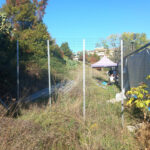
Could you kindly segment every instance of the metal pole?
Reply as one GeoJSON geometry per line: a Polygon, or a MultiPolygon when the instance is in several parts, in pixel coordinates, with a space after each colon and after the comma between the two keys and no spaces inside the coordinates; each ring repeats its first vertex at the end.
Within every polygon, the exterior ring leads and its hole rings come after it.
{"type": "Polygon", "coordinates": [[[124,92],[123,85],[124,87],[123,83],[124,79],[123,81],[123,40],[121,40],[121,87],[122,99],[121,106],[122,120],[122,126],[124,126],[124,112],[123,114],[124,110],[124,96],[123,98],[124,94],[124,92]]]}
{"type": "Polygon", "coordinates": [[[134,49],[133,46],[134,42],[133,41],[131,42],[132,48],[132,53],[134,49]]]}
{"type": "Polygon", "coordinates": [[[48,75],[49,89],[49,104],[51,108],[51,82],[50,69],[50,51],[49,40],[47,40],[47,46],[48,60],[48,75]]]}
{"type": "Polygon", "coordinates": [[[19,41],[17,39],[17,101],[19,101],[19,41]]]}
{"type": "Polygon", "coordinates": [[[83,118],[85,122],[85,40],[83,40],[83,118]]]}

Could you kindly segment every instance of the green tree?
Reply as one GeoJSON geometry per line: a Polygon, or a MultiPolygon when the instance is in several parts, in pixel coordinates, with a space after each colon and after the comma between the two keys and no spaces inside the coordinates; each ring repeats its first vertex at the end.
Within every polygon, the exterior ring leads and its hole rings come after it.
{"type": "Polygon", "coordinates": [[[110,46],[110,50],[111,48],[114,52],[113,57],[112,55],[111,60],[116,61],[114,62],[118,62],[120,59],[120,55],[121,53],[120,48],[120,44],[121,36],[118,34],[111,34],[111,35],[107,37],[108,42],[110,46]]]}
{"type": "Polygon", "coordinates": [[[107,39],[101,39],[100,42],[96,43],[96,47],[102,47],[108,50],[109,48],[109,44],[107,39]]]}
{"type": "Polygon", "coordinates": [[[129,32],[125,32],[120,35],[118,34],[114,34],[110,35],[107,39],[110,46],[114,51],[114,55],[112,59],[117,62],[120,58],[120,40],[122,39],[124,42],[124,56],[125,56],[132,52],[141,47],[145,44],[149,42],[149,40],[146,35],[145,33],[135,33],[137,34],[129,32]]]}
{"type": "Polygon", "coordinates": [[[9,23],[8,18],[6,14],[5,13],[0,11],[0,33],[10,34],[12,28],[10,22],[9,23]]]}
{"type": "MultiPolygon", "coordinates": [[[[19,42],[20,66],[20,91],[24,91],[24,89],[28,89],[28,91],[23,93],[30,94],[34,92],[34,88],[36,90],[43,88],[47,85],[47,40],[51,41],[50,42],[51,62],[51,70],[52,84],[60,80],[62,76],[65,71],[65,67],[66,63],[63,57],[63,53],[59,46],[55,42],[52,38],[50,34],[48,33],[46,25],[43,23],[42,19],[44,15],[46,6],[47,4],[47,0],[7,0],[7,3],[3,7],[2,11],[7,17],[0,16],[0,46],[1,51],[0,52],[0,70],[0,75],[5,78],[1,78],[0,83],[1,85],[5,85],[3,81],[7,81],[11,85],[7,87],[8,91],[10,86],[15,87],[13,88],[15,91],[16,81],[16,40],[20,41],[19,42]],[[9,33],[9,24],[12,29],[9,33]],[[5,34],[1,31],[7,31],[5,34]],[[30,83],[32,80],[35,84],[30,83]],[[38,83],[38,87],[36,83],[38,83]],[[13,72],[14,70],[14,76],[13,72]]],[[[14,91],[10,93],[17,93],[14,91]]]]}
{"type": "Polygon", "coordinates": [[[3,98],[4,94],[6,98],[6,96],[10,95],[15,97],[16,95],[15,96],[16,76],[16,41],[12,39],[11,38],[11,33],[12,29],[10,23],[6,14],[2,12],[0,12],[0,86],[0,97],[3,98]]]}
{"type": "Polygon", "coordinates": [[[123,39],[124,43],[125,51],[125,55],[126,55],[136,50],[137,49],[138,49],[144,45],[149,42],[149,41],[146,34],[144,33],[137,33],[125,32],[121,35],[121,39],[123,39]]]}
{"type": "Polygon", "coordinates": [[[34,0],[7,0],[7,3],[3,6],[3,10],[4,10],[11,21],[12,25],[14,26],[15,30],[21,30],[29,28],[33,28],[38,22],[41,22],[44,15],[46,6],[47,4],[47,0],[40,0],[42,1],[34,0]]]}
{"type": "Polygon", "coordinates": [[[72,52],[70,48],[69,47],[68,43],[66,42],[64,43],[62,43],[60,49],[61,47],[62,52],[63,50],[64,55],[71,59],[72,59],[72,52]]]}
{"type": "MultiPolygon", "coordinates": [[[[62,61],[62,52],[50,35],[47,30],[47,28],[43,22],[42,19],[44,15],[46,6],[47,4],[47,0],[7,0],[7,2],[3,7],[4,12],[8,15],[8,18],[11,22],[13,29],[13,38],[15,39],[19,39],[19,43],[22,59],[21,57],[22,63],[22,64],[28,66],[29,63],[30,65],[25,69],[32,70],[33,66],[35,67],[34,63],[38,64],[38,66],[42,66],[46,68],[47,66],[47,40],[50,40],[50,45],[51,49],[52,57],[57,57],[57,61],[62,61]]],[[[41,69],[40,68],[42,67],[40,67],[36,70],[40,71],[41,69]]]]}
{"type": "Polygon", "coordinates": [[[107,40],[102,40],[101,43],[102,47],[108,50],[109,49],[109,45],[107,40]]]}

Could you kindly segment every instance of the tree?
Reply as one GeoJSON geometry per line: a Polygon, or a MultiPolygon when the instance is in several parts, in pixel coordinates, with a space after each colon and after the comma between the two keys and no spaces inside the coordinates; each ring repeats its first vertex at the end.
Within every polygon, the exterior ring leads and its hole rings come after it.
{"type": "MultiPolygon", "coordinates": [[[[16,41],[19,40],[20,68],[20,91],[23,91],[27,95],[32,93],[36,90],[44,88],[47,84],[47,44],[47,40],[51,41],[50,42],[51,56],[51,70],[52,84],[60,80],[62,76],[61,76],[65,71],[65,67],[66,63],[63,57],[63,53],[59,46],[55,42],[55,41],[48,32],[46,26],[43,22],[42,19],[44,15],[47,2],[47,0],[7,0],[7,2],[0,11],[6,15],[0,15],[0,74],[1,78],[0,79],[0,83],[1,87],[9,84],[9,86],[4,86],[8,89],[3,91],[9,91],[9,94],[14,96],[16,92],[16,50],[16,41]],[[10,92],[10,86],[11,86],[14,91],[10,92]],[[11,26],[11,31],[9,31],[11,26]]],[[[0,97],[6,93],[1,94],[1,88],[0,90],[0,97]]]]}
{"type": "Polygon", "coordinates": [[[118,62],[120,59],[120,55],[121,53],[120,48],[120,44],[121,36],[118,34],[111,34],[111,35],[107,37],[108,43],[109,41],[110,49],[111,49],[115,52],[114,53],[112,57],[111,58],[113,61],[118,62]]]}
{"type": "Polygon", "coordinates": [[[64,55],[71,59],[72,59],[72,52],[70,48],[69,47],[68,43],[66,42],[64,43],[62,43],[60,49],[61,47],[61,49],[64,53],[64,55]]]}
{"type": "MultiPolygon", "coordinates": [[[[88,63],[92,63],[90,64],[97,62],[100,58],[96,53],[88,55],[87,50],[85,53],[85,61],[88,63]]],[[[79,55],[79,60],[82,61],[83,61],[83,52],[80,52],[79,55]]]]}
{"type": "Polygon", "coordinates": [[[135,33],[125,32],[121,35],[121,39],[123,39],[124,43],[125,50],[124,54],[126,55],[136,50],[137,49],[138,49],[144,45],[149,42],[149,41],[146,34],[144,33],[135,33]]]}
{"type": "Polygon", "coordinates": [[[102,40],[101,43],[103,48],[107,49],[108,50],[109,49],[109,45],[107,41],[108,40],[102,40]]]}
{"type": "Polygon", "coordinates": [[[16,46],[16,41],[11,39],[11,33],[12,29],[10,23],[6,14],[2,12],[0,12],[0,86],[0,97],[3,98],[3,96],[7,97],[8,95],[15,96],[17,95],[15,95],[16,77],[16,51],[15,44],[16,46]],[[9,93],[8,91],[9,89],[9,93]]]}
{"type": "Polygon", "coordinates": [[[47,0],[40,0],[42,1],[34,0],[7,0],[5,5],[3,7],[4,10],[8,16],[11,21],[12,24],[16,30],[23,30],[29,28],[33,28],[38,22],[42,22],[42,19],[44,15],[46,6],[47,4],[47,0]]]}
{"type": "Polygon", "coordinates": [[[92,64],[98,61],[100,58],[95,52],[93,55],[89,55],[89,62],[92,64]]]}
{"type": "Polygon", "coordinates": [[[12,28],[10,22],[8,21],[8,17],[7,16],[4,12],[0,12],[0,33],[9,34],[10,34],[12,28]]]}
{"type": "Polygon", "coordinates": [[[102,40],[101,43],[101,45],[105,46],[107,49],[107,44],[110,50],[111,48],[114,52],[114,56],[111,59],[115,61],[116,62],[118,62],[120,59],[120,40],[122,39],[124,42],[124,56],[125,56],[132,52],[141,47],[145,44],[149,42],[149,41],[145,33],[137,33],[125,32],[120,35],[118,34],[112,34],[109,36],[108,36],[106,40],[102,40]]]}
{"type": "Polygon", "coordinates": [[[107,39],[101,39],[100,42],[96,43],[96,47],[103,47],[103,48],[108,50],[109,48],[109,44],[107,39]]]}

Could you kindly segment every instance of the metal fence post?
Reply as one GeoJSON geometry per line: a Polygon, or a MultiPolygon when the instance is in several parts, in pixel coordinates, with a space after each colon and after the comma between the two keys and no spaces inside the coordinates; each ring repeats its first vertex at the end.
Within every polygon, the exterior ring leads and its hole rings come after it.
{"type": "Polygon", "coordinates": [[[19,41],[17,39],[17,101],[19,101],[19,41]]]}
{"type": "Polygon", "coordinates": [[[121,106],[122,120],[122,126],[124,126],[124,88],[123,90],[124,85],[122,84],[124,84],[123,81],[124,81],[123,76],[123,64],[124,66],[123,61],[123,40],[121,40],[121,87],[122,99],[121,106]]]}
{"type": "Polygon", "coordinates": [[[85,40],[83,40],[83,118],[85,122],[85,111],[86,113],[85,106],[85,40]]]}
{"type": "Polygon", "coordinates": [[[50,69],[50,51],[49,40],[47,40],[47,46],[48,60],[48,78],[49,92],[49,104],[51,108],[51,82],[50,69]]]}

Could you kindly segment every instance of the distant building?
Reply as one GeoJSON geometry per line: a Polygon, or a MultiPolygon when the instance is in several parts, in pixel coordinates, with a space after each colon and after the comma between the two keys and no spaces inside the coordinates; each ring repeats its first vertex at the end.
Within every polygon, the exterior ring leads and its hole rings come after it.
{"type": "Polygon", "coordinates": [[[98,47],[93,50],[87,51],[88,55],[91,55],[96,54],[101,57],[105,56],[104,55],[108,57],[109,57],[113,56],[114,52],[114,50],[112,49],[106,49],[102,47],[98,47]]]}
{"type": "Polygon", "coordinates": [[[95,52],[98,56],[102,57],[107,54],[106,53],[106,51],[108,50],[102,47],[98,47],[94,49],[94,54],[95,52]]]}
{"type": "Polygon", "coordinates": [[[115,51],[115,49],[109,49],[109,55],[112,56],[114,55],[115,51]]]}
{"type": "MultiPolygon", "coordinates": [[[[106,49],[102,47],[98,47],[93,50],[86,50],[86,52],[88,55],[92,55],[96,54],[97,55],[101,58],[104,56],[107,56],[108,58],[113,56],[114,54],[114,49],[113,48],[111,49],[106,49]]],[[[79,57],[81,53],[82,55],[82,51],[78,51],[77,54],[74,54],[74,60],[79,60],[79,57]]]]}
{"type": "Polygon", "coordinates": [[[74,53],[73,56],[73,60],[78,61],[79,59],[79,54],[78,53],[74,53]]]}
{"type": "Polygon", "coordinates": [[[89,55],[93,55],[94,53],[94,51],[93,50],[89,50],[89,52],[87,49],[87,54],[89,55]]]}

